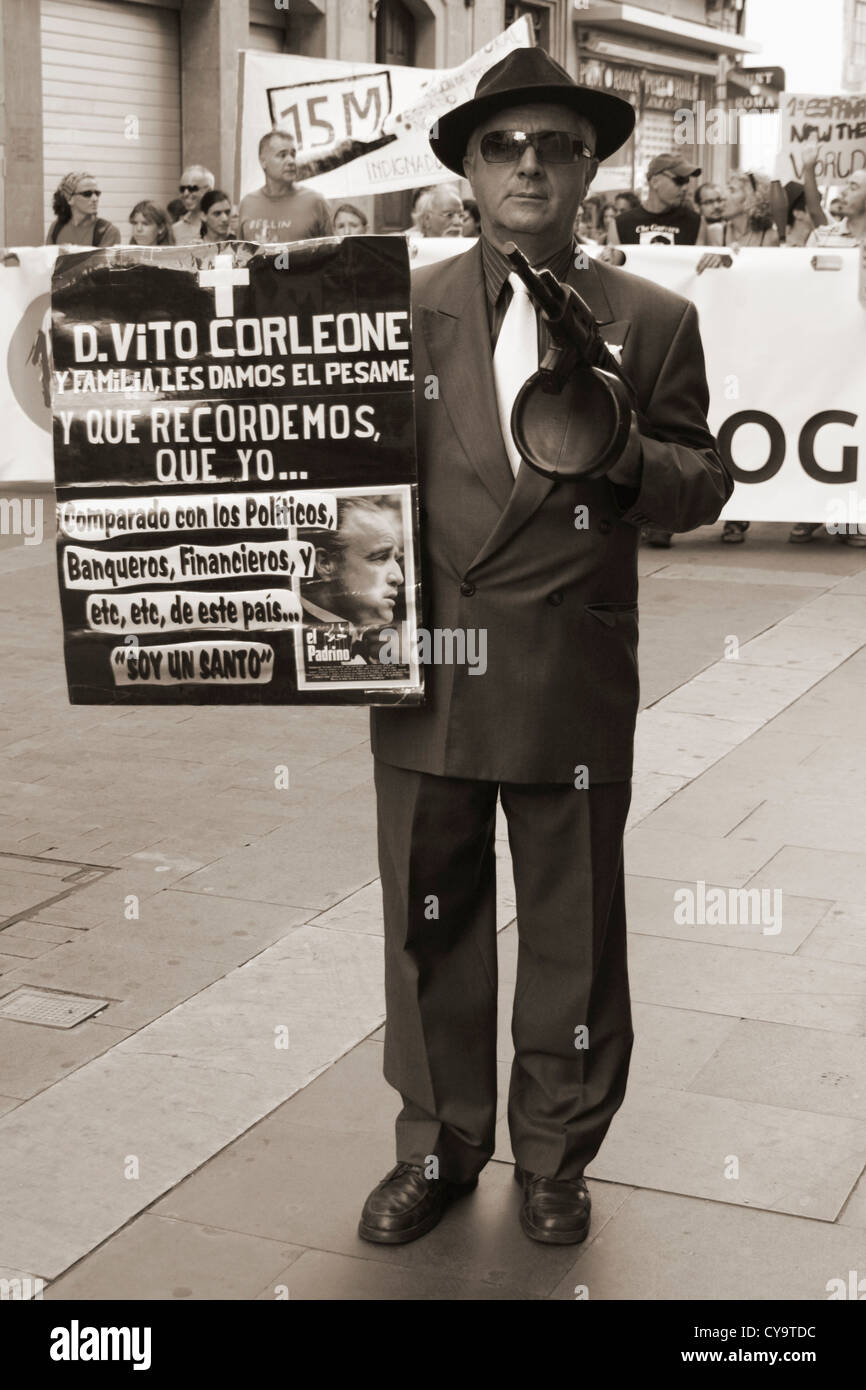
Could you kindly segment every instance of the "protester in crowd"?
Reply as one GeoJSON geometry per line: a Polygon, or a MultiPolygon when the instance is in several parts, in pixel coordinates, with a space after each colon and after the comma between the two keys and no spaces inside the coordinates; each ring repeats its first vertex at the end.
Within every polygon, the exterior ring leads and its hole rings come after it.
{"type": "Polygon", "coordinates": [[[814,228],[814,224],[806,206],[806,197],[804,185],[795,181],[789,181],[784,188],[784,192],[786,211],[784,240],[782,244],[787,247],[805,247],[814,228]]]}
{"type": "Polygon", "coordinates": [[[677,152],[656,155],[650,162],[647,170],[648,195],[645,203],[630,211],[619,214],[608,233],[608,244],[697,244],[701,230],[701,218],[699,212],[684,205],[690,179],[702,171],[677,152]]]}
{"type": "Polygon", "coordinates": [[[630,190],[622,190],[617,192],[614,198],[614,203],[617,215],[626,212],[639,210],[641,206],[640,200],[636,194],[630,190]]]}
{"type": "Polygon", "coordinates": [[[202,196],[200,208],[202,219],[200,227],[200,238],[203,243],[231,242],[237,240],[230,232],[231,211],[231,200],[226,193],[218,189],[211,189],[202,196]]]}
{"type": "Polygon", "coordinates": [[[129,214],[129,222],[132,229],[131,244],[140,246],[163,245],[174,245],[175,241],[172,227],[167,210],[148,200],[137,202],[129,214]]]}
{"type": "Polygon", "coordinates": [[[422,199],[433,190],[429,185],[416,188],[413,192],[411,202],[411,223],[402,233],[408,237],[420,237],[421,233],[418,221],[422,199]]]}
{"type": "Polygon", "coordinates": [[[185,206],[183,198],[179,196],[169,201],[167,205],[167,212],[172,225],[176,224],[185,213],[185,206]]]}
{"type": "Polygon", "coordinates": [[[470,199],[463,199],[464,218],[463,223],[463,236],[468,237],[477,237],[481,234],[480,217],[477,201],[470,199]]]}
{"type": "Polygon", "coordinates": [[[333,235],[333,224],[327,204],[320,194],[295,183],[297,171],[297,152],[294,136],[277,128],[266,133],[259,142],[258,157],[265,176],[264,186],[244,196],[238,209],[241,239],[262,243],[291,242],[333,235]]]}
{"type": "Polygon", "coordinates": [[[201,224],[201,199],[206,192],[214,187],[214,175],[202,165],[194,165],[186,167],[181,176],[179,188],[185,211],[183,215],[174,225],[175,242],[180,245],[193,244],[199,241],[201,224]]]}
{"type": "Polygon", "coordinates": [[[602,207],[603,201],[600,194],[588,194],[580,206],[589,229],[588,234],[589,238],[601,244],[604,233],[604,228],[602,216],[602,207]]]}
{"type": "Polygon", "coordinates": [[[828,206],[828,214],[830,219],[836,221],[840,220],[845,215],[844,210],[844,196],[836,194],[830,200],[828,206]]]}
{"type": "Polygon", "coordinates": [[[602,244],[607,244],[608,240],[608,235],[613,227],[614,239],[616,235],[615,223],[618,213],[614,202],[608,201],[603,204],[601,211],[601,224],[603,236],[603,240],[602,244]]]}
{"type": "Polygon", "coordinates": [[[446,184],[440,184],[431,189],[419,202],[418,223],[421,235],[425,237],[462,237],[464,212],[462,201],[454,186],[446,184]]]}
{"type": "Polygon", "coordinates": [[[340,203],[333,213],[334,234],[339,235],[361,235],[368,233],[368,221],[366,215],[354,205],[349,203],[340,203]]]}
{"type": "Polygon", "coordinates": [[[54,192],[52,206],[55,216],[46,236],[46,244],[86,246],[111,246],[121,242],[121,233],[114,224],[98,217],[98,201],[101,194],[94,176],[85,172],[71,172],[63,178],[54,192]]]}
{"type": "Polygon", "coordinates": [[[431,1232],[451,1203],[472,1190],[495,1149],[497,1108],[495,823],[499,788],[510,839],[521,933],[512,1022],[515,1053],[507,1115],[525,1235],[551,1246],[577,1244],[589,1233],[590,1197],[584,1177],[623,1098],[633,1040],[627,982],[622,837],[628,811],[637,689],[636,522],[648,514],[673,527],[691,529],[715,519],[733,487],[705,419],[707,389],[695,306],[660,286],[589,259],[579,284],[592,309],[633,328],[623,344],[623,364],[647,417],[632,413],[628,440],[602,480],[592,483],[591,530],[573,530],[573,486],[556,486],[528,471],[509,426],[517,390],[536,369],[547,335],[504,250],[514,240],[532,263],[570,281],[576,269],[571,233],[578,206],[598,164],[624,145],[634,129],[634,108],[612,94],[580,87],[539,47],[515,49],[481,77],[473,99],[439,116],[430,140],[433,152],[448,169],[468,177],[481,212],[483,235],[469,251],[416,271],[412,299],[425,328],[414,338],[422,553],[432,630],[476,628],[486,636],[486,679],[474,681],[439,663],[425,667],[425,705],[412,709],[375,709],[371,721],[384,918],[386,1025],[383,1071],[404,1105],[396,1124],[396,1165],[368,1196],[359,1227],[361,1238],[393,1247],[431,1232]],[[574,1062],[574,1033],[588,1028],[591,1042],[574,1062]],[[422,384],[439,383],[435,402],[422,384]]]}
{"type": "MultiPolygon", "coordinates": [[[[849,179],[840,198],[833,198],[829,204],[831,212],[836,208],[838,215],[838,221],[812,227],[805,242],[809,246],[844,248],[862,243],[866,236],[866,171],[856,171],[849,179]]],[[[823,523],[801,522],[793,526],[788,538],[791,543],[801,544],[810,542],[823,523]]],[[[866,536],[860,533],[859,527],[855,526],[849,530],[837,532],[839,540],[855,548],[866,548],[866,536]]],[[[804,164],[804,182],[810,177],[814,185],[814,168],[817,158],[817,147],[810,149],[804,164]]]]}
{"type": "Polygon", "coordinates": [[[695,206],[708,226],[722,222],[723,216],[724,196],[717,185],[710,183],[705,183],[698,186],[695,193],[695,206]]]}
{"type": "Polygon", "coordinates": [[[815,227],[808,239],[807,245],[822,247],[845,247],[860,244],[866,239],[866,170],[858,170],[851,174],[844,187],[840,202],[842,216],[837,221],[815,227]]]}
{"type": "Polygon", "coordinates": [[[589,243],[599,244],[597,230],[585,201],[579,207],[575,220],[574,227],[575,235],[580,243],[589,243]]]}
{"type": "Polygon", "coordinates": [[[779,245],[779,235],[773,223],[769,180],[760,173],[745,171],[730,174],[725,191],[721,222],[708,228],[707,240],[709,245],[747,247],[774,247],[779,245]]]}

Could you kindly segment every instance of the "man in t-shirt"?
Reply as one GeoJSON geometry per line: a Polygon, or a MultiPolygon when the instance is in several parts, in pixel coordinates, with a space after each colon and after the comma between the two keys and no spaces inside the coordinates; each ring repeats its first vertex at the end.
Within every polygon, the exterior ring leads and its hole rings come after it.
{"type": "Polygon", "coordinates": [[[620,213],[615,220],[616,238],[608,234],[608,244],[616,244],[617,237],[620,244],[664,244],[675,245],[696,244],[701,226],[701,214],[684,204],[690,180],[702,171],[677,152],[670,152],[653,157],[648,167],[647,179],[649,191],[646,203],[635,209],[620,213]]]}
{"type": "Polygon", "coordinates": [[[842,216],[840,220],[815,227],[807,241],[807,246],[830,247],[852,247],[866,240],[866,171],[860,170],[853,172],[845,186],[841,201],[842,216]]]}
{"type": "Polygon", "coordinates": [[[241,200],[238,217],[241,239],[261,243],[291,242],[333,235],[333,226],[327,203],[320,195],[295,184],[297,169],[295,140],[287,131],[271,130],[259,142],[259,160],[266,177],[262,188],[248,194],[241,200]]]}

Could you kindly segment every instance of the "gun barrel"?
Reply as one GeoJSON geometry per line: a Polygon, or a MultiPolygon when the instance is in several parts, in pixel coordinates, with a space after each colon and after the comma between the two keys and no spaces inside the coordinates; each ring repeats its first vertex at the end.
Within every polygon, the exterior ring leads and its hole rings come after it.
{"type": "Polygon", "coordinates": [[[563,307],[561,299],[551,287],[548,281],[536,272],[516,245],[512,241],[504,249],[504,253],[526,286],[531,296],[547,315],[558,319],[563,307]]]}

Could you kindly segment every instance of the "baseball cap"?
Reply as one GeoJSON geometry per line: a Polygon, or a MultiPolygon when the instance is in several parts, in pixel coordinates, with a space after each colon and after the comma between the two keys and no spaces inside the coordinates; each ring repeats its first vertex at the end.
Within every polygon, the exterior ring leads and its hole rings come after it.
{"type": "Polygon", "coordinates": [[[684,159],[682,155],[676,152],[670,152],[657,155],[648,163],[647,178],[659,173],[670,173],[675,175],[692,177],[701,173],[701,168],[693,165],[684,159]]]}

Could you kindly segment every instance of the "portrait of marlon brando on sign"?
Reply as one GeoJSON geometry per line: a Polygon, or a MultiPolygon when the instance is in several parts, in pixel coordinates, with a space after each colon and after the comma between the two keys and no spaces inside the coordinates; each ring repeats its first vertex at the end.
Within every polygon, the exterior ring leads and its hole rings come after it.
{"type": "Polygon", "coordinates": [[[358,489],[335,489],[336,521],[334,528],[298,528],[297,538],[315,546],[314,573],[298,582],[304,620],[297,641],[304,663],[298,667],[299,689],[312,689],[326,683],[331,687],[378,684],[390,688],[415,679],[418,665],[416,645],[416,593],[411,521],[411,489],[404,487],[372,491],[358,489]]]}

